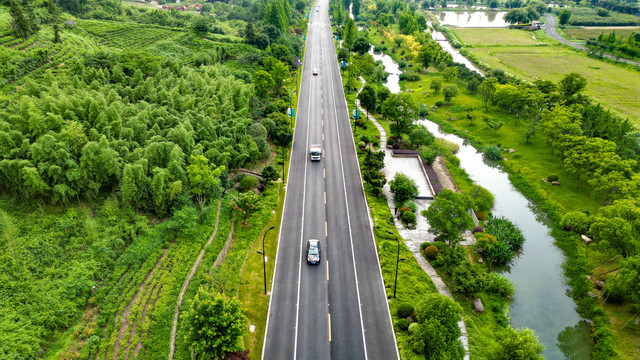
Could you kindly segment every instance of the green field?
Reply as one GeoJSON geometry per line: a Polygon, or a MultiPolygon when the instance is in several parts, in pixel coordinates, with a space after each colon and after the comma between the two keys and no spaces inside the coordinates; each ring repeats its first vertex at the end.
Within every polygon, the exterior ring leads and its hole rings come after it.
{"type": "Polygon", "coordinates": [[[640,85],[640,73],[605,62],[591,58],[571,50],[559,47],[532,47],[514,46],[508,47],[474,48],[469,50],[480,60],[493,68],[502,69],[509,73],[525,80],[532,81],[539,79],[558,81],[565,75],[572,72],[579,73],[589,81],[585,93],[623,116],[628,117],[635,125],[640,125],[640,107],[637,102],[640,85]]]}
{"type": "Polygon", "coordinates": [[[513,29],[483,28],[457,28],[453,30],[463,45],[475,47],[482,46],[511,45],[519,45],[523,46],[532,45],[539,45],[542,43],[537,39],[540,33],[541,32],[532,32],[523,30],[513,29]]]}
{"type": "Polygon", "coordinates": [[[640,32],[640,27],[589,27],[587,28],[565,28],[564,32],[567,38],[571,40],[580,40],[585,41],[591,39],[596,39],[602,33],[608,34],[614,31],[618,37],[619,36],[625,37],[625,38],[633,32],[640,32]]]}

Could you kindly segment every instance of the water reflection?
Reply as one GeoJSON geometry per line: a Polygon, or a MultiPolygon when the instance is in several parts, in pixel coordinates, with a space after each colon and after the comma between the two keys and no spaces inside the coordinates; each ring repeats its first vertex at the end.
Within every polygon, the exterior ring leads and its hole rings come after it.
{"type": "Polygon", "coordinates": [[[566,327],[562,332],[558,334],[558,347],[563,354],[565,359],[570,360],[587,360],[591,359],[591,354],[594,349],[590,340],[583,337],[588,336],[589,330],[589,324],[585,321],[580,321],[572,327],[566,327]],[[591,346],[583,346],[588,343],[591,346]]]}
{"type": "Polygon", "coordinates": [[[503,19],[507,12],[501,11],[431,11],[438,18],[441,25],[447,25],[459,27],[507,27],[509,24],[503,19]]]}
{"type": "Polygon", "coordinates": [[[400,82],[399,76],[402,72],[397,64],[393,60],[391,57],[383,53],[378,53],[374,52],[374,46],[371,46],[369,53],[372,55],[375,61],[381,61],[384,67],[386,72],[389,74],[384,85],[389,89],[391,93],[396,93],[400,92],[400,82]]]}

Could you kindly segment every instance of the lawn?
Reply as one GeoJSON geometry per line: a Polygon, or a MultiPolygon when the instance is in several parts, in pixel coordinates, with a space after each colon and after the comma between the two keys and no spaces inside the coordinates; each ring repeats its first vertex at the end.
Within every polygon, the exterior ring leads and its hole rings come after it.
{"type": "Polygon", "coordinates": [[[571,40],[578,40],[585,41],[591,39],[596,39],[602,33],[608,34],[614,31],[618,37],[619,36],[625,37],[625,38],[633,32],[640,32],[640,27],[590,27],[588,28],[565,28],[564,32],[567,38],[571,40]]]}
{"type": "Polygon", "coordinates": [[[457,36],[463,45],[474,47],[494,46],[515,45],[521,46],[534,45],[540,45],[541,43],[537,38],[539,32],[534,32],[515,29],[491,28],[456,28],[452,30],[457,36]]]}
{"type": "Polygon", "coordinates": [[[640,125],[640,107],[637,102],[638,90],[640,86],[640,73],[635,71],[585,56],[572,50],[556,46],[550,47],[534,47],[515,46],[511,47],[498,47],[474,48],[469,50],[480,60],[493,68],[502,69],[509,73],[525,80],[547,79],[556,82],[570,72],[577,72],[586,78],[588,82],[585,93],[622,116],[627,117],[636,125],[640,125]]]}

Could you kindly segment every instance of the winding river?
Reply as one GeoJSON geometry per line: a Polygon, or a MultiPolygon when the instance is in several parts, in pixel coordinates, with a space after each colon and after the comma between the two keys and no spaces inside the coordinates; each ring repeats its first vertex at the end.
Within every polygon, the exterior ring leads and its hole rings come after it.
{"type": "MultiPolygon", "coordinates": [[[[508,178],[508,174],[504,172],[495,164],[484,159],[482,154],[460,137],[442,132],[438,125],[428,120],[424,119],[417,121],[436,136],[454,142],[460,146],[457,156],[460,160],[460,165],[469,175],[475,183],[488,189],[496,197],[493,212],[496,216],[503,216],[515,223],[521,228],[526,239],[522,254],[507,268],[502,269],[501,273],[512,281],[516,290],[510,309],[510,323],[516,328],[526,327],[534,330],[542,343],[546,346],[544,355],[547,359],[558,360],[565,359],[576,360],[591,359],[593,344],[590,336],[588,323],[577,314],[573,300],[567,295],[568,289],[563,274],[562,265],[565,259],[564,255],[554,244],[554,240],[550,233],[552,224],[546,215],[513,187],[508,178]]],[[[390,57],[384,54],[375,54],[376,60],[381,60],[387,72],[395,72],[397,65],[390,57]]],[[[393,92],[399,92],[399,83],[395,77],[388,80],[385,85],[393,92]]]]}

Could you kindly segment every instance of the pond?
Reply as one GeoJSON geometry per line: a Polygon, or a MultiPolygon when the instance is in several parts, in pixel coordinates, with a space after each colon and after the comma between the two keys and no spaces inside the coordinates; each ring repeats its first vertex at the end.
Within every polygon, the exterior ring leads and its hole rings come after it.
{"type": "Polygon", "coordinates": [[[509,24],[503,20],[507,12],[501,11],[432,11],[433,15],[435,15],[441,25],[447,25],[459,27],[507,27],[509,24]]]}
{"type": "Polygon", "coordinates": [[[569,289],[565,282],[562,267],[565,258],[561,251],[554,245],[554,240],[550,233],[552,224],[546,215],[513,187],[506,173],[493,163],[486,161],[482,154],[460,137],[442,132],[437,124],[427,120],[419,120],[418,123],[424,126],[437,137],[456,143],[461,147],[456,155],[460,160],[460,167],[464,169],[475,183],[488,189],[495,197],[495,204],[492,211],[495,216],[502,216],[512,221],[520,227],[526,239],[522,253],[508,268],[502,269],[501,273],[514,283],[515,293],[510,309],[511,323],[515,328],[527,327],[534,330],[539,339],[546,347],[544,354],[546,358],[551,360],[570,359],[575,360],[590,359],[593,346],[589,333],[589,325],[576,313],[574,301],[567,295],[569,289]]]}

